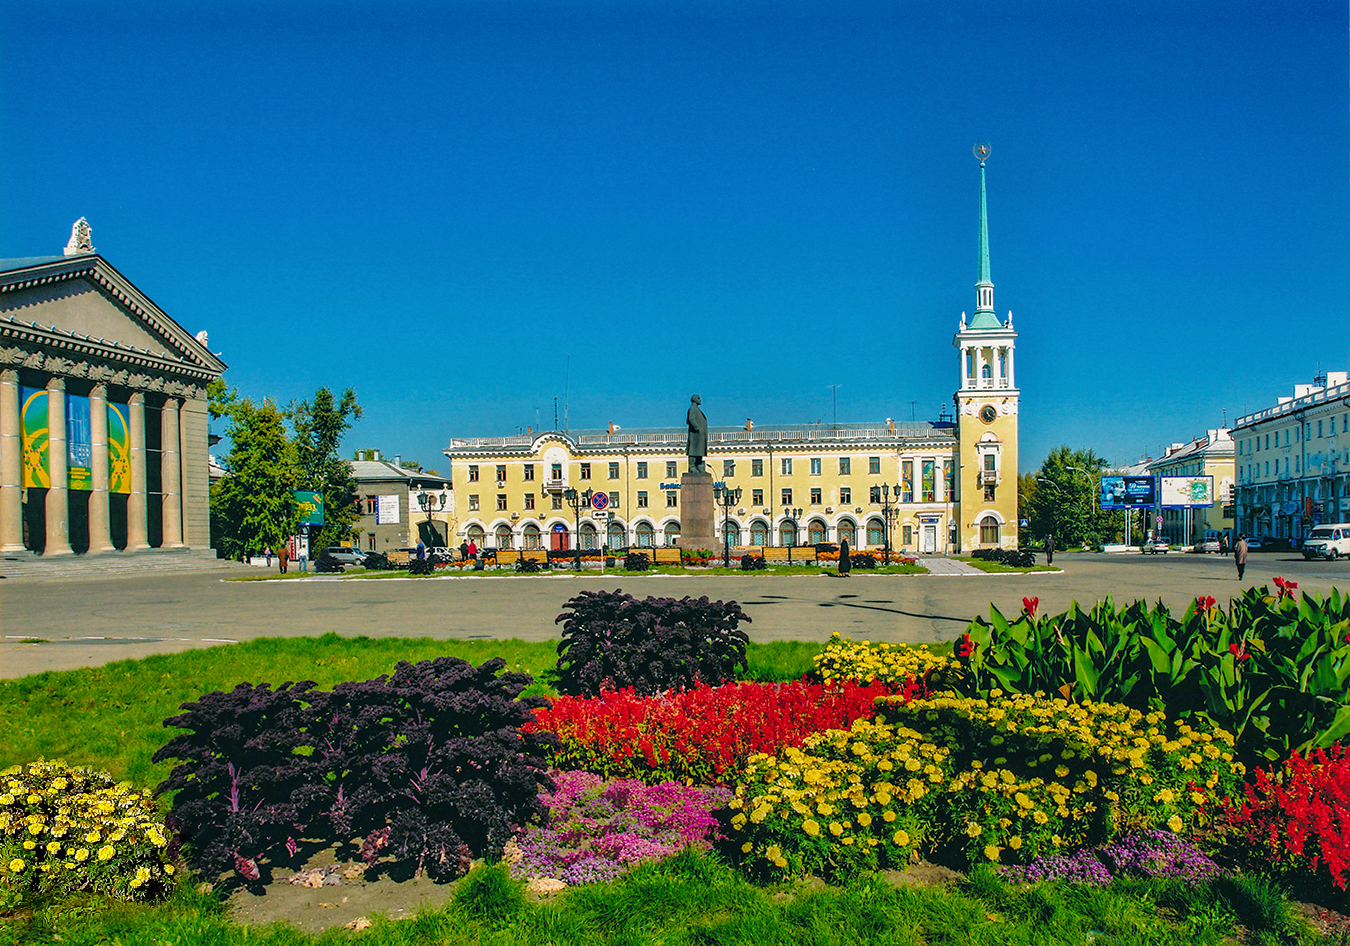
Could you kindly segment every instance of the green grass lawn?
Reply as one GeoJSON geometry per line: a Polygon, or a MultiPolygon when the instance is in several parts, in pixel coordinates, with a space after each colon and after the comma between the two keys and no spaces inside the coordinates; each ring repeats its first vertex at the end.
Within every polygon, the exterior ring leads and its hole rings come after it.
{"type": "MultiPolygon", "coordinates": [[[[0,768],[45,757],[95,767],[150,788],[169,775],[169,765],[151,763],[151,757],[176,731],[163,727],[163,720],[177,714],[179,705],[212,690],[230,690],[240,682],[278,684],[311,679],[325,689],[342,682],[367,680],[392,671],[399,660],[415,661],[450,655],[479,664],[496,656],[505,659],[509,671],[523,671],[536,677],[526,694],[554,695],[539,676],[557,663],[556,641],[480,640],[344,637],[332,633],[316,638],[270,638],[67,671],[53,671],[0,682],[0,768]]],[[[783,641],[747,646],[750,680],[794,680],[811,670],[821,644],[783,641]]]]}
{"type": "Polygon", "coordinates": [[[1011,566],[1001,563],[966,557],[956,557],[956,560],[987,573],[1016,573],[1023,574],[1031,572],[1052,572],[1060,570],[1051,565],[1038,564],[1028,568],[1023,568],[1011,566]]]}
{"type": "Polygon", "coordinates": [[[228,921],[217,898],[186,885],[166,905],[134,906],[75,900],[25,916],[0,917],[0,944],[60,941],[64,946],[189,944],[279,946],[356,942],[373,946],[488,946],[770,946],[871,946],[875,944],[975,946],[1195,946],[1236,942],[1239,924],[1246,944],[1334,943],[1293,918],[1279,893],[1259,880],[1224,880],[1192,887],[1164,882],[1119,882],[1103,889],[1054,883],[1011,888],[986,869],[950,889],[898,886],[870,873],[841,886],[754,886],[713,857],[687,852],[665,861],[641,865],[615,882],[569,889],[543,903],[528,898],[500,867],[480,868],[459,883],[450,905],[395,922],[374,915],[372,928],[358,935],[335,929],[316,937],[282,925],[248,929],[228,921]]]}

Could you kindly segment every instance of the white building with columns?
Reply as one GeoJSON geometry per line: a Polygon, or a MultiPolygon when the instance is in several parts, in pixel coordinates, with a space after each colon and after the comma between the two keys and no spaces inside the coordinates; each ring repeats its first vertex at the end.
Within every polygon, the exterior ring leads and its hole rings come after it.
{"type": "Polygon", "coordinates": [[[87,223],[80,219],[62,256],[0,260],[0,554],[38,553],[45,556],[209,547],[207,387],[227,366],[206,349],[205,336],[193,337],[93,249],[87,223]]]}

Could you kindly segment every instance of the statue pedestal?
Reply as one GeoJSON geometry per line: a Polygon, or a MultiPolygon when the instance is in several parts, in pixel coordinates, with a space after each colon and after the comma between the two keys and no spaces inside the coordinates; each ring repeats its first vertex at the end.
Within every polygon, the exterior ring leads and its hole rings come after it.
{"type": "Polygon", "coordinates": [[[680,488],[681,522],[680,547],[691,550],[698,549],[716,550],[721,547],[714,535],[715,505],[713,495],[714,480],[710,473],[690,471],[682,475],[680,488]]]}

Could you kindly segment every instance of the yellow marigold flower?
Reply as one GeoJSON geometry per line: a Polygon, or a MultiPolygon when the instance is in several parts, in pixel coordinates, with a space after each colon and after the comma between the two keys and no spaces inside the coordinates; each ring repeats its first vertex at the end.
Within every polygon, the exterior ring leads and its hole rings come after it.
{"type": "Polygon", "coordinates": [[[781,857],[777,857],[774,861],[775,866],[781,869],[786,868],[787,864],[786,858],[781,857]]]}
{"type": "Polygon", "coordinates": [[[85,848],[79,848],[75,854],[75,859],[80,862],[87,860],[89,856],[89,851],[85,848]]]}
{"type": "Polygon", "coordinates": [[[978,823],[972,822],[968,822],[965,830],[967,835],[972,838],[977,837],[982,833],[982,827],[978,823]]]}
{"type": "Polygon", "coordinates": [[[999,845],[990,844],[985,847],[984,852],[987,859],[994,862],[998,862],[1002,849],[999,845]]]}
{"type": "Polygon", "coordinates": [[[29,832],[34,835],[40,834],[43,830],[43,824],[35,822],[29,825],[29,832]]]}
{"type": "Polygon", "coordinates": [[[815,837],[819,835],[820,831],[820,826],[818,822],[812,819],[808,819],[803,822],[803,831],[810,836],[815,837]]]}
{"type": "Polygon", "coordinates": [[[100,861],[106,861],[112,858],[115,852],[112,845],[105,845],[98,849],[97,856],[100,861]]]}
{"type": "Polygon", "coordinates": [[[843,833],[843,826],[838,822],[831,822],[829,826],[829,830],[832,835],[838,837],[843,833]]]}
{"type": "Polygon", "coordinates": [[[824,816],[828,816],[834,813],[835,808],[827,802],[822,801],[817,804],[817,813],[824,816]]]}
{"type": "Polygon", "coordinates": [[[891,810],[887,810],[882,813],[883,822],[890,823],[895,820],[896,816],[895,812],[891,810]]]}
{"type": "Polygon", "coordinates": [[[776,860],[780,858],[782,854],[781,849],[778,845],[770,845],[765,854],[766,858],[770,860],[776,860]]]}
{"type": "Polygon", "coordinates": [[[36,847],[36,842],[31,840],[25,840],[22,845],[25,850],[34,850],[36,847]]]}
{"type": "Polygon", "coordinates": [[[40,795],[33,793],[27,797],[27,802],[30,804],[36,804],[40,803],[41,799],[40,795]]]}
{"type": "Polygon", "coordinates": [[[752,842],[746,842],[741,846],[742,853],[748,853],[752,850],[753,846],[752,842]]]}
{"type": "Polygon", "coordinates": [[[1049,819],[1048,815],[1042,811],[1038,810],[1033,813],[1033,818],[1037,824],[1043,825],[1047,823],[1049,819]]]}
{"type": "Polygon", "coordinates": [[[1015,800],[1019,807],[1026,809],[1030,809],[1034,808],[1034,804],[1030,798],[1023,792],[1017,792],[1014,797],[1015,800]]]}
{"type": "Polygon", "coordinates": [[[166,874],[172,875],[175,870],[175,866],[172,864],[165,864],[164,867],[166,874]]]}
{"type": "Polygon", "coordinates": [[[872,819],[871,814],[864,812],[858,815],[858,822],[860,826],[865,827],[870,826],[872,819]]]}
{"type": "Polygon", "coordinates": [[[46,849],[49,854],[55,855],[59,853],[60,849],[60,842],[53,841],[46,844],[46,849]]]}
{"type": "Polygon", "coordinates": [[[1174,814],[1167,822],[1167,826],[1175,833],[1180,833],[1183,828],[1183,822],[1180,816],[1174,814]]]}
{"type": "Polygon", "coordinates": [[[1019,850],[1021,847],[1023,842],[1020,836],[1011,836],[1008,841],[1008,846],[1015,850],[1019,850]]]}
{"type": "Polygon", "coordinates": [[[1164,788],[1158,792],[1153,796],[1155,801],[1159,801],[1165,804],[1171,803],[1174,799],[1174,793],[1169,788],[1164,788]]]}
{"type": "Polygon", "coordinates": [[[1061,846],[1063,842],[1061,837],[1057,834],[1052,835],[1051,841],[1056,847],[1061,846]]]}
{"type": "Polygon", "coordinates": [[[97,843],[101,838],[100,832],[96,830],[92,830],[86,834],[84,838],[87,843],[97,843]]]}
{"type": "Polygon", "coordinates": [[[10,871],[16,873],[21,872],[25,869],[26,864],[22,859],[16,858],[9,861],[9,867],[10,871]]]}

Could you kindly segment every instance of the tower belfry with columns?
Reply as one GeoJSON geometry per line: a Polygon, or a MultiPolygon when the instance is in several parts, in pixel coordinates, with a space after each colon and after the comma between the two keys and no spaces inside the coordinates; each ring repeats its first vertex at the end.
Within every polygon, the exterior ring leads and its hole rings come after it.
{"type": "Polygon", "coordinates": [[[954,397],[957,414],[960,467],[959,488],[961,519],[958,526],[961,549],[986,547],[1016,548],[1018,544],[1017,472],[1018,394],[1014,369],[1015,334],[1011,310],[1002,322],[994,310],[989,248],[985,166],[992,149],[985,143],[976,144],[973,152],[980,163],[979,264],[975,310],[969,321],[963,311],[953,345],[960,351],[960,386],[954,397]]]}

